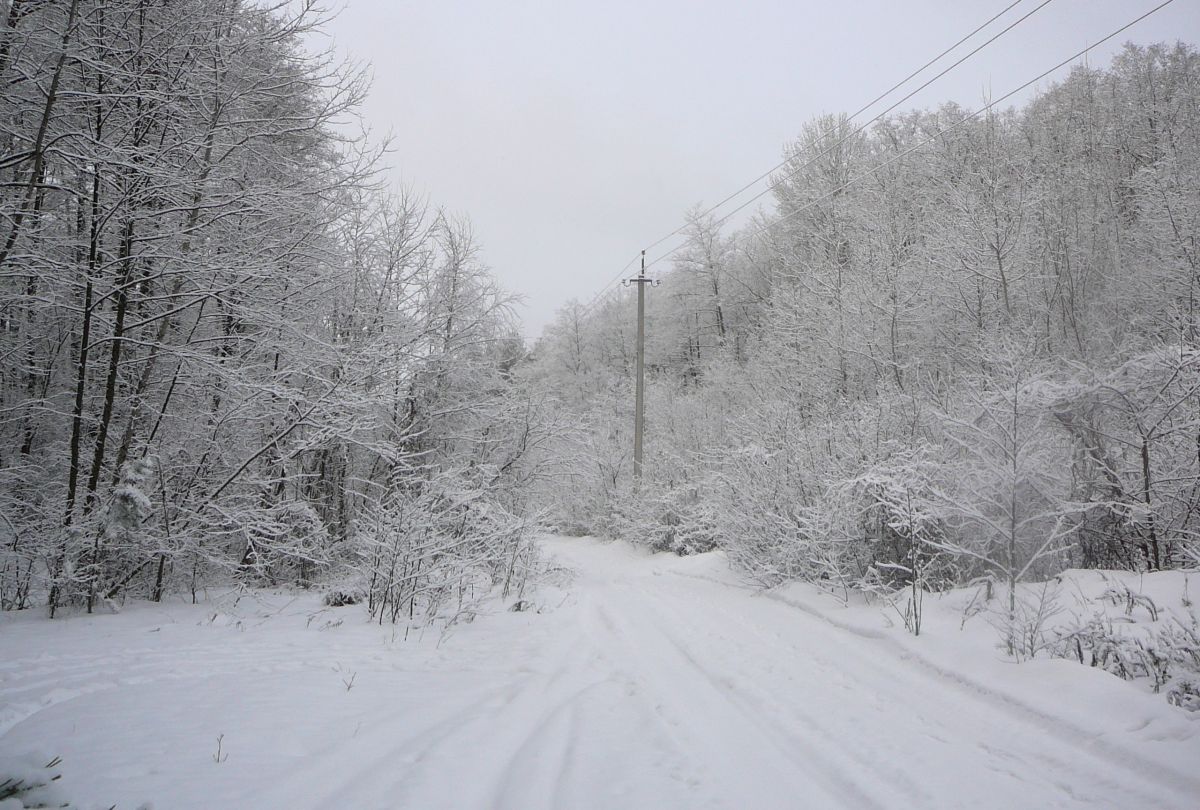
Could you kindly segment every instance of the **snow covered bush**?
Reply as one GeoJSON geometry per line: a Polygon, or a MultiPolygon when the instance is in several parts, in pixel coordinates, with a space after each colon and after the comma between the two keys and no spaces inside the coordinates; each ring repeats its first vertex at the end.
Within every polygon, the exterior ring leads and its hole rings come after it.
{"type": "Polygon", "coordinates": [[[1188,558],[1193,523],[1200,500],[1200,472],[1196,466],[1195,442],[1200,426],[1196,405],[1200,390],[1200,348],[1195,343],[1195,327],[1183,327],[1180,338],[1159,339],[1101,369],[1074,367],[1047,389],[1046,407],[1069,433],[1074,451],[1071,468],[1076,485],[1075,499],[1086,504],[1078,532],[1081,565],[1156,571],[1188,558]]]}
{"type": "Polygon", "coordinates": [[[377,513],[375,523],[356,537],[358,577],[366,583],[367,608],[378,621],[431,620],[446,608],[458,610],[498,591],[503,596],[521,592],[538,556],[525,520],[515,515],[458,476],[446,474],[392,494],[377,513]]]}
{"type": "Polygon", "coordinates": [[[1167,699],[1170,704],[1192,712],[1200,712],[1200,677],[1182,677],[1177,679],[1175,683],[1167,693],[1167,699]]]}
{"type": "MultiPolygon", "coordinates": [[[[1146,681],[1155,693],[1165,693],[1172,704],[1194,711],[1200,708],[1200,622],[1188,596],[1186,575],[1162,574],[1142,585],[1157,588],[1158,599],[1139,589],[1126,579],[1100,574],[1103,589],[1092,587],[1087,594],[1080,585],[1082,603],[1090,606],[1087,616],[1060,625],[1047,635],[1046,649],[1054,656],[1076,660],[1085,665],[1101,669],[1126,680],[1146,681]]],[[[1072,572],[1072,579],[1080,584],[1094,581],[1081,576],[1081,572],[1072,572]]]]}
{"type": "Polygon", "coordinates": [[[710,510],[695,488],[672,487],[648,491],[635,498],[619,530],[621,537],[648,547],[654,551],[668,551],[682,556],[710,551],[716,547],[716,524],[710,510]]]}
{"type": "Polygon", "coordinates": [[[57,783],[61,778],[61,759],[57,757],[49,760],[33,756],[0,760],[0,810],[31,810],[45,808],[64,808],[70,806],[57,783]]]}
{"type": "Polygon", "coordinates": [[[915,635],[920,635],[923,599],[926,591],[941,591],[955,582],[952,556],[941,551],[945,538],[943,519],[939,511],[937,448],[923,444],[910,448],[899,448],[889,457],[878,461],[858,476],[838,485],[856,502],[863,541],[870,550],[870,565],[858,583],[859,589],[882,597],[897,608],[907,629],[915,635]],[[903,601],[903,611],[897,606],[903,601]]]}
{"type": "Polygon", "coordinates": [[[322,604],[327,607],[341,607],[359,604],[364,599],[364,594],[355,589],[349,589],[335,588],[327,593],[322,599],[322,604]]]}
{"type": "Polygon", "coordinates": [[[154,468],[153,458],[148,457],[124,463],[120,471],[118,483],[112,494],[112,499],[107,512],[105,522],[105,530],[110,540],[121,541],[141,529],[143,523],[151,514],[153,505],[146,493],[154,468]]]}
{"type": "Polygon", "coordinates": [[[1200,571],[1200,544],[1193,542],[1181,548],[1179,554],[1179,560],[1183,568],[1194,571],[1200,571]]]}

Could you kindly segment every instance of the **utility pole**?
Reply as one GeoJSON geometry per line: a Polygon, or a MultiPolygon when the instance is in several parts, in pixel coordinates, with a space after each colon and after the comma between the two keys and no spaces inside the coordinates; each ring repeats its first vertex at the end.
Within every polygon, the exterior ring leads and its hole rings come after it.
{"type": "Polygon", "coordinates": [[[638,289],[637,308],[636,382],[634,440],[634,468],[635,486],[640,483],[642,472],[644,417],[644,395],[645,309],[645,285],[658,286],[659,281],[645,278],[645,250],[641,250],[641,269],[637,277],[625,280],[624,285],[636,284],[638,289]]]}

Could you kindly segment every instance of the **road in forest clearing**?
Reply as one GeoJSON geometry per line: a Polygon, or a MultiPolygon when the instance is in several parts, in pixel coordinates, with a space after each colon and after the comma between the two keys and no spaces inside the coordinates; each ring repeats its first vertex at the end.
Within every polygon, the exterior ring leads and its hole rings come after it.
{"type": "MultiPolygon", "coordinates": [[[[1194,808],[1200,806],[1200,772],[1156,761],[1127,739],[1086,735],[995,693],[945,675],[877,640],[859,637],[787,604],[738,586],[718,563],[648,556],[624,546],[548,537],[547,549],[572,576],[540,613],[509,613],[480,618],[442,638],[390,642],[378,627],[360,626],[358,608],[341,608],[342,626],[331,626],[327,614],[277,611],[273,618],[196,622],[198,608],[183,606],[56,622],[17,621],[0,629],[0,755],[36,748],[64,757],[65,784],[96,802],[152,800],[158,808],[374,808],[528,810],[559,808],[870,808],[1033,807],[1194,808]],[[222,734],[227,761],[214,762],[215,735],[222,734]]],[[[1195,736],[1177,743],[1200,755],[1195,736]]]]}

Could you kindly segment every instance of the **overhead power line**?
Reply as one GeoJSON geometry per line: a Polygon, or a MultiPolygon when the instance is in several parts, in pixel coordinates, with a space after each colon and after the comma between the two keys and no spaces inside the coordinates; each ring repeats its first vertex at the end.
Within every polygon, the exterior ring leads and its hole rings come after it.
{"type": "MultiPolygon", "coordinates": [[[[1024,0],[1015,0],[990,18],[901,80],[860,108],[847,119],[852,120],[903,86],[985,29],[1024,0]]],[[[1044,0],[1040,4],[946,68],[850,134],[846,138],[852,137],[933,83],[1034,14],[1054,0],[1044,0]]],[[[682,233],[687,226],[685,224],[648,245],[644,251],[631,258],[589,301],[580,312],[581,317],[591,312],[594,308],[645,252],[682,233]]],[[[747,191],[794,159],[793,155],[763,173],[717,203],[701,212],[699,216],[708,215],[747,191]]],[[[785,177],[722,218],[721,224],[772,189],[785,177]]],[[[679,248],[676,248],[650,262],[649,266],[656,264],[679,248]]],[[[824,153],[812,158],[809,162],[820,158],[824,153]]],[[[803,170],[803,165],[794,171],[803,170]]],[[[836,148],[840,143],[829,148],[836,148]]]]}
{"type": "MultiPolygon", "coordinates": [[[[964,116],[955,122],[867,171],[855,176],[836,188],[751,232],[740,235],[739,239],[748,240],[767,232],[779,224],[832,197],[855,184],[876,174],[883,169],[979,116],[1067,65],[1086,55],[1092,50],[1110,40],[1174,2],[1174,0],[1166,0],[1128,23],[991,102],[964,116]]],[[[661,255],[646,265],[647,269],[677,252],[678,248],[661,255]]]]}
{"type": "MultiPolygon", "coordinates": [[[[853,120],[933,65],[1025,0],[1016,0],[946,49],[850,115],[847,120],[853,120]]],[[[872,120],[868,125],[938,79],[1047,4],[1053,0],[1046,1],[962,58],[872,120]]],[[[698,214],[699,217],[707,216],[769,177],[789,162],[790,156],[772,167],[713,205],[698,214]]],[[[675,230],[646,246],[645,250],[651,250],[674,236],[680,235],[686,227],[686,223],[675,230]]]]}
{"type": "Polygon", "coordinates": [[[615,284],[623,279],[626,272],[640,259],[644,260],[645,251],[642,251],[623,266],[616,276],[611,279],[590,299],[581,312],[580,317],[587,314],[615,284]]]}
{"type": "MultiPolygon", "coordinates": [[[[1029,18],[1054,0],[1044,0],[1040,4],[1004,28],[919,86],[864,123],[860,125],[817,154],[811,156],[800,165],[772,182],[765,188],[723,216],[717,223],[718,227],[725,224],[734,216],[817,161],[825,157],[859,134],[920,92],[1029,18]]],[[[765,175],[760,176],[751,186],[801,155],[797,154],[785,159],[765,175]]],[[[851,120],[860,113],[856,113],[846,120],[851,120]]],[[[650,264],[656,263],[663,257],[659,257],[650,264]]],[[[676,232],[683,231],[684,225],[676,232]]]]}

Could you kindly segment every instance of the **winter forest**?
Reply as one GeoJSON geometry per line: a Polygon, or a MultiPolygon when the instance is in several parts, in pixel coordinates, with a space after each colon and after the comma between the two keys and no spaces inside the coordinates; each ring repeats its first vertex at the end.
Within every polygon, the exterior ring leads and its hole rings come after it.
{"type": "Polygon", "coordinates": [[[235,2],[171,4],[14,2],[0,64],[5,73],[4,277],[3,512],[9,533],[0,579],[3,607],[87,605],[128,592],[153,597],[223,579],[303,583],[338,565],[365,565],[380,575],[377,608],[395,613],[414,598],[426,607],[470,575],[498,576],[524,564],[529,518],[525,483],[537,474],[528,453],[550,433],[546,413],[514,374],[524,352],[513,331],[506,298],[482,269],[469,223],[409,194],[383,191],[376,147],[345,133],[365,86],[363,74],[302,48],[313,14],[286,16],[235,2]]]}
{"type": "Polygon", "coordinates": [[[935,590],[987,575],[1006,583],[1050,577],[1069,567],[1155,571],[1194,563],[1200,476],[1200,408],[1197,343],[1197,236],[1200,232],[1200,107],[1195,93],[1200,59],[1191,45],[1130,46],[1105,69],[1078,69],[1025,106],[972,118],[957,106],[895,115],[862,133],[837,116],[806,124],[778,177],[773,207],[740,232],[725,233],[711,216],[688,219],[687,240],[648,303],[649,433],[647,492],[630,498],[628,405],[634,308],[616,294],[592,308],[567,307],[533,352],[527,376],[579,430],[553,439],[551,457],[579,484],[544,494],[554,516],[573,530],[632,538],[684,553],[721,546],[739,566],[765,581],[820,579],[848,588],[918,579],[935,590]]]}
{"type": "MultiPolygon", "coordinates": [[[[273,7],[234,0],[6,0],[0,41],[0,609],[24,622],[0,625],[0,660],[18,658],[17,632],[77,621],[134,621],[109,614],[135,604],[208,605],[214,592],[316,594],[346,622],[407,639],[411,628],[465,626],[485,645],[484,604],[504,612],[571,601],[562,568],[618,566],[605,554],[649,555],[667,574],[828,600],[829,608],[888,614],[904,644],[918,644],[924,613],[951,612],[950,630],[981,610],[985,647],[1005,660],[1063,659],[1143,683],[1164,723],[1181,723],[1171,754],[1146,753],[1162,769],[1197,753],[1191,711],[1200,708],[1200,630],[1135,583],[1186,583],[1200,559],[1200,54],[1187,43],[1127,44],[1110,63],[1073,64],[1020,102],[894,110],[868,126],[842,113],[802,121],[754,214],[734,223],[701,205],[682,212],[681,248],[648,253],[645,323],[646,459],[639,479],[632,460],[638,290],[622,286],[564,306],[541,336],[522,337],[518,291],[501,288],[466,215],[394,178],[386,140],[372,134],[360,108],[370,85],[368,68],[313,46],[326,12],[305,3],[273,7]],[[1071,578],[1100,584],[1091,601],[1154,614],[1139,637],[1095,616],[1072,623],[1045,585],[1071,578]]],[[[511,791],[444,807],[676,806],[681,796],[625,805],[565,796],[522,805],[511,791]]],[[[1184,806],[1195,781],[1151,771],[1178,792],[1145,806],[1184,806]]],[[[865,786],[817,806],[873,806],[865,786]]],[[[632,587],[621,598],[656,613],[651,597],[632,587]]],[[[0,735],[30,713],[0,710],[0,735]]],[[[292,807],[279,797],[228,806],[292,807]]],[[[603,633],[604,602],[584,632],[603,633]]],[[[1141,694],[1107,674],[1102,687],[1141,694]]],[[[935,806],[914,793],[898,806],[935,806]]]]}

